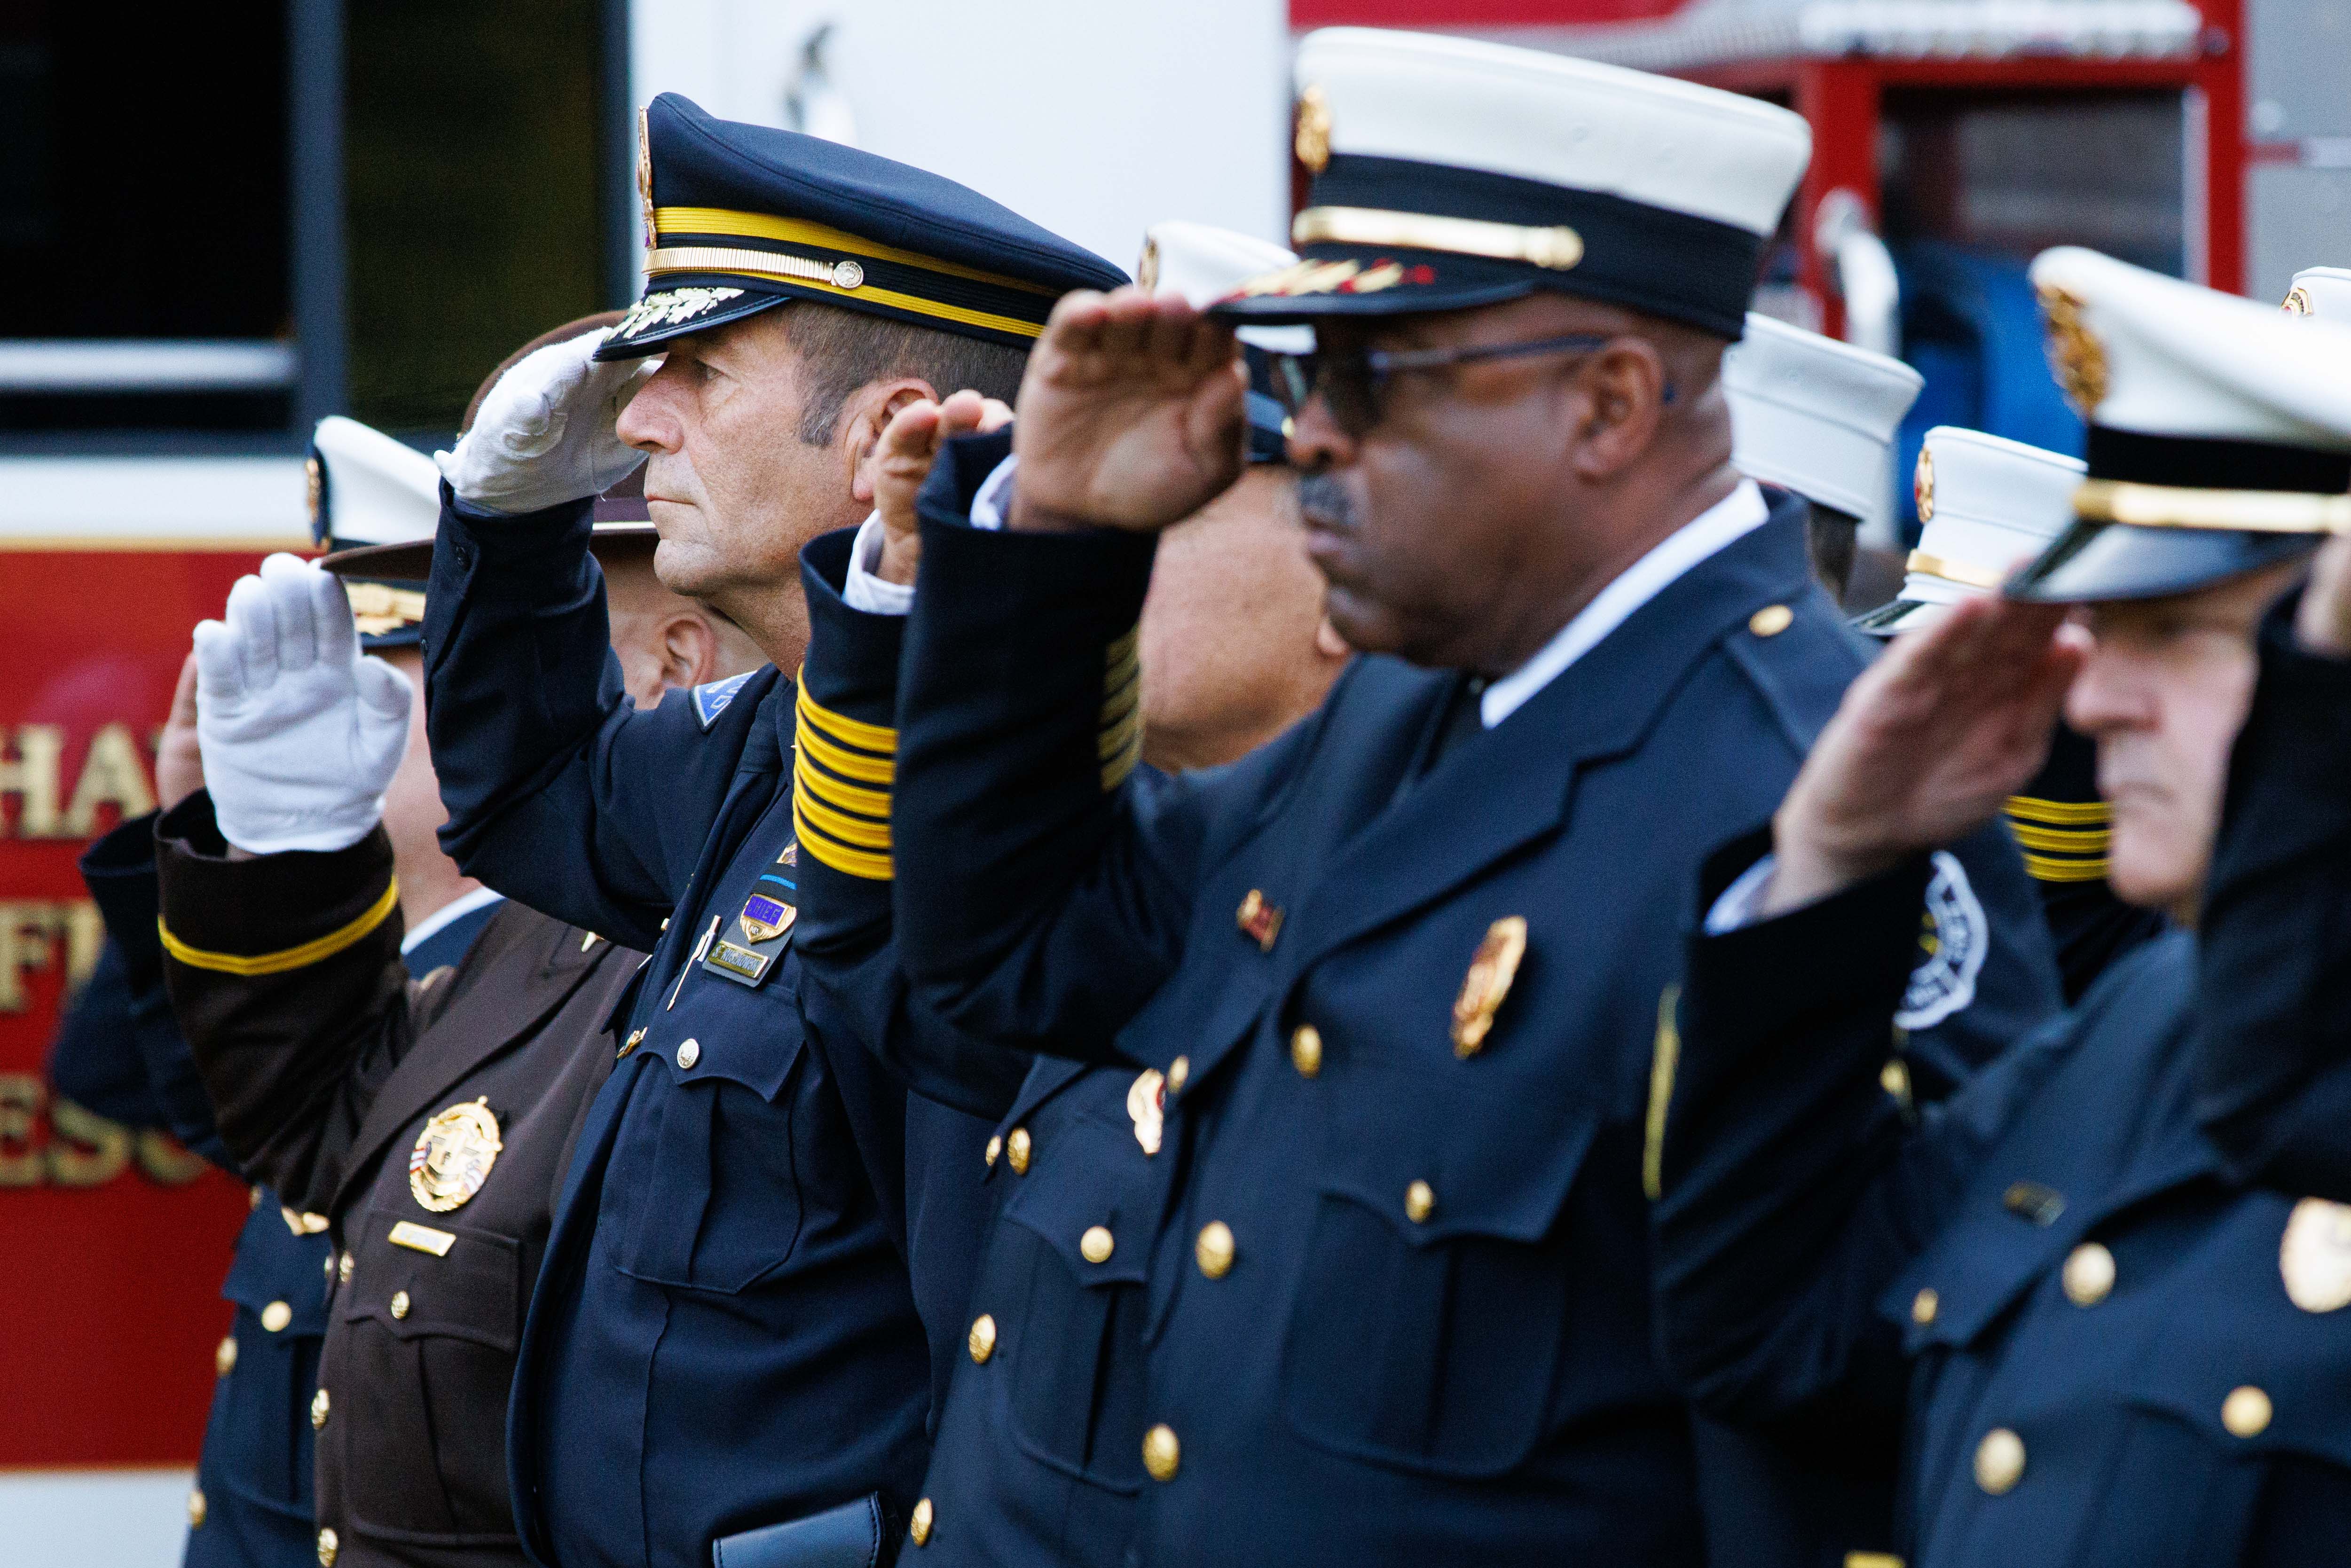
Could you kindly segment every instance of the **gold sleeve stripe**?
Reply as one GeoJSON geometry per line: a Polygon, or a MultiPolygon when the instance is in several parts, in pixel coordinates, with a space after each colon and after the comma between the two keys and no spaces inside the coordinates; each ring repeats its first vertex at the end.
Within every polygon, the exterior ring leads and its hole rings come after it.
{"type": "Polygon", "coordinates": [[[1106,794],[1114,791],[1133,772],[1139,762],[1141,752],[1141,737],[1139,728],[1130,737],[1127,743],[1115,757],[1103,764],[1101,768],[1102,788],[1106,794]]]}
{"type": "Polygon", "coordinates": [[[1140,685],[1139,680],[1134,680],[1106,697],[1102,706],[1099,721],[1102,727],[1108,727],[1122,722],[1134,711],[1138,704],[1140,685]]]}
{"type": "Polygon", "coordinates": [[[2052,883],[2079,883],[2104,880],[2107,874],[2109,862],[2104,857],[2088,861],[2065,861],[2027,852],[2022,855],[2027,871],[2035,880],[2052,883]]]}
{"type": "Polygon", "coordinates": [[[817,770],[804,750],[796,757],[794,770],[795,784],[820,800],[836,809],[887,821],[891,811],[892,798],[889,792],[868,789],[842,782],[817,770]]]}
{"type": "Polygon", "coordinates": [[[2103,825],[2111,821],[2111,804],[2102,800],[2083,802],[2061,801],[2021,796],[2008,798],[2004,810],[2009,816],[2019,820],[2059,826],[2103,825]]]}
{"type": "Polygon", "coordinates": [[[1019,291],[1049,296],[1054,292],[1047,287],[887,246],[813,222],[733,210],[683,206],[657,208],[653,216],[657,234],[694,234],[763,239],[788,244],[800,244],[909,266],[1019,291]]]}
{"type": "Polygon", "coordinates": [[[1103,689],[1106,695],[1119,691],[1134,682],[1139,674],[1139,656],[1131,649],[1122,655],[1114,658],[1106,664],[1103,689]]]}
{"type": "Polygon", "coordinates": [[[1135,656],[1139,648],[1139,636],[1140,625],[1139,622],[1108,645],[1105,650],[1105,666],[1113,668],[1135,656]]]}
{"type": "Polygon", "coordinates": [[[1645,1197],[1653,1202],[1661,1198],[1663,1146],[1673,1088],[1677,1070],[1679,1045],[1676,1010],[1678,998],[1678,985],[1668,985],[1661,994],[1655,1039],[1649,1099],[1646,1114],[1642,1180],[1645,1197]]]}
{"type": "Polygon", "coordinates": [[[1098,757],[1106,762],[1139,740],[1141,725],[1140,709],[1130,710],[1123,718],[1103,729],[1098,738],[1098,757]]]}
{"type": "Polygon", "coordinates": [[[899,746],[899,733],[895,728],[867,723],[833,712],[816,701],[803,685],[796,685],[798,714],[838,743],[872,752],[893,755],[899,746]]]}
{"type": "Polygon", "coordinates": [[[163,947],[170,956],[186,967],[248,977],[283,973],[319,962],[355,945],[378,928],[398,906],[399,886],[395,877],[389,879],[383,894],[365,911],[344,925],[295,947],[248,956],[193,947],[171,932],[159,915],[158,927],[163,947]]]}
{"type": "Polygon", "coordinates": [[[795,818],[798,841],[804,851],[822,863],[843,873],[869,880],[885,881],[893,879],[894,870],[893,856],[852,848],[828,836],[812,825],[802,808],[802,799],[795,797],[795,818]]]}
{"type": "Polygon", "coordinates": [[[893,847],[888,821],[871,821],[834,810],[809,793],[795,791],[796,810],[799,816],[827,834],[850,845],[878,851],[885,851],[893,847]]]}
{"type": "Polygon", "coordinates": [[[894,762],[845,750],[825,740],[811,726],[802,723],[798,729],[798,749],[803,754],[811,757],[830,772],[865,782],[887,785],[894,782],[894,762]]]}
{"type": "Polygon", "coordinates": [[[2106,827],[2076,830],[2041,828],[2023,821],[2011,821],[2009,829],[2019,843],[2028,849],[2085,854],[2103,854],[2109,847],[2112,830],[2106,827]]]}

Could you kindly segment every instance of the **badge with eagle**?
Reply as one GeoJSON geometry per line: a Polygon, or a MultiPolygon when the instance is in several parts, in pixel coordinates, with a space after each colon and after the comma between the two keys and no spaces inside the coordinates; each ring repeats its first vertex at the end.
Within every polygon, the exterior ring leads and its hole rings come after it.
{"type": "Polygon", "coordinates": [[[452,1105],[429,1119],[413,1148],[409,1163],[409,1181],[413,1198],[429,1212],[444,1213],[459,1208],[479,1192],[503,1147],[499,1124],[483,1097],[471,1103],[452,1105]]]}

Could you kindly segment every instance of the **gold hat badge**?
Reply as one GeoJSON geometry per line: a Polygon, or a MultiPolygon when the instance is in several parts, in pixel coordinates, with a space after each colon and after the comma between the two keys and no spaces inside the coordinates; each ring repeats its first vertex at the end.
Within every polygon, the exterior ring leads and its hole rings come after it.
{"type": "Polygon", "coordinates": [[[503,1147],[500,1126],[484,1097],[471,1103],[449,1106],[427,1121],[413,1149],[409,1164],[410,1186],[416,1202],[430,1212],[444,1213],[457,1209],[478,1193],[503,1147]]]}
{"type": "Polygon", "coordinates": [[[1511,915],[1494,921],[1478,946],[1453,1007],[1451,1036],[1457,1056],[1466,1060],[1476,1053],[1486,1040],[1496,1015],[1507,998],[1526,950],[1528,925],[1523,916],[1511,915]]]}
{"type": "Polygon", "coordinates": [[[2090,418],[2105,396],[2108,381],[2108,365],[2104,347],[2083,321],[2084,300],[2067,290],[2044,284],[2036,292],[2046,320],[2046,349],[2052,370],[2064,391],[2083,418],[2090,418]]]}
{"type": "Polygon", "coordinates": [[[1297,108],[1294,149],[1299,162],[1311,173],[1319,174],[1327,167],[1331,152],[1332,119],[1326,95],[1319,86],[1310,85],[1300,95],[1297,108]]]}

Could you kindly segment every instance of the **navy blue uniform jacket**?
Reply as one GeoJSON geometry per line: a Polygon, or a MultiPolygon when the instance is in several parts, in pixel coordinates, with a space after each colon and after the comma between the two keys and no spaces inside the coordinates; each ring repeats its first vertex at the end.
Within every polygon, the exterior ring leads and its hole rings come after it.
{"type": "MultiPolygon", "coordinates": [[[[790,776],[794,687],[771,668],[633,709],[610,651],[601,574],[590,554],[586,502],[517,519],[472,514],[445,493],[424,627],[430,737],[449,817],[443,844],[471,875],[557,917],[653,953],[615,1016],[621,1059],[583,1125],[520,1345],[507,1438],[518,1526],[526,1549],[543,1563],[704,1564],[716,1539],[880,1493],[904,1515],[925,1459],[930,1362],[908,1273],[904,1092],[862,1051],[832,1050],[802,1025],[796,956],[787,947],[756,987],[738,984],[701,963],[756,893],[795,902],[790,776]]],[[[964,1287],[951,1286],[944,1322],[959,1318],[964,1287]]]]}
{"type": "MultiPolygon", "coordinates": [[[[2351,1521],[2351,1214],[2226,1151],[2207,1131],[2200,1091],[2264,1051],[2238,1028],[2277,1006],[2297,980],[2260,979],[2252,1001],[2215,990],[2199,1003],[2197,937],[2164,935],[2117,962],[2071,1013],[2028,1038],[1920,1121],[1909,1119],[1878,1087],[1905,956],[1899,928],[1925,873],[1916,864],[1782,918],[1692,942],[1656,1213],[1660,1346],[1702,1406],[1727,1421],[1780,1421],[1794,1411],[1858,1413],[1907,1401],[1909,1416],[1899,1516],[1903,1553],[1918,1568],[2338,1563],[2351,1521]]],[[[2269,678],[2236,767],[2241,798],[2266,783],[2252,757],[2284,752],[2269,678]]],[[[2265,925],[2264,951],[2316,951],[2340,968],[2341,931],[2265,925]]],[[[1708,898],[1762,848],[1760,837],[1725,850],[1702,888],[1708,898]]],[[[2255,901],[2208,909],[2210,933],[2241,954],[2252,932],[2225,932],[2255,901]]],[[[2351,732],[2337,711],[2325,790],[2341,795],[2351,732]]],[[[2315,1131],[2273,1095],[2246,1125],[2315,1131]]],[[[2231,815],[2277,821],[2276,802],[2241,799],[2231,815]]]]}
{"type": "MultiPolygon", "coordinates": [[[[1232,768],[1174,779],[1134,771],[1134,637],[1154,544],[1127,535],[984,534],[964,525],[969,497],[1002,446],[953,444],[924,493],[924,563],[904,658],[894,807],[897,941],[920,999],[984,1039],[1157,1069],[1169,1089],[1155,1190],[1116,1207],[1037,1213],[1029,1278],[983,1282],[972,1308],[1041,1329],[966,1376],[998,1375],[1068,1445],[1094,1398],[1132,1399],[1144,1466],[1134,1550],[1143,1563],[1677,1563],[1700,1556],[1700,1481],[1687,1413],[1651,1355],[1643,1174],[1651,1050],[1690,880],[1708,848],[1769,814],[1862,658],[1806,571],[1802,509],[1792,505],[1675,582],[1501,724],[1424,766],[1457,678],[1374,657],[1354,662],[1317,715],[1232,768]],[[1090,1283],[1139,1283],[1144,1365],[1130,1374],[1055,1322],[1090,1283]],[[1518,917],[1527,951],[1480,1043],[1457,1049],[1452,1020],[1480,943],[1518,917]],[[1230,1268],[1203,1270],[1201,1239],[1212,1225],[1231,1233],[1230,1268]]],[[[2011,856],[2004,894],[2044,1001],[2055,987],[2029,886],[2011,856]]],[[[1956,938],[1943,946],[1952,977],[1983,979],[1985,952],[1956,938]]],[[[1035,1167],[1055,1157],[1040,1126],[1022,1126],[1035,1167]]],[[[1081,1137],[1130,1138],[1099,1119],[1081,1137]]]]}

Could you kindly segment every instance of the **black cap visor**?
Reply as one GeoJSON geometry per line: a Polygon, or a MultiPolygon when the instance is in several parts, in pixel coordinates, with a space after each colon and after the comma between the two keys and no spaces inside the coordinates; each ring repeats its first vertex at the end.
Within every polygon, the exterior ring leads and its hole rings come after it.
{"type": "Polygon", "coordinates": [[[2084,603],[2157,598],[2194,591],[2282,562],[2304,558],[2317,550],[2326,536],[2311,534],[2262,534],[2218,529],[2149,527],[2077,520],[2032,562],[2005,586],[2005,596],[2015,601],[2043,603],[2084,603]]]}

